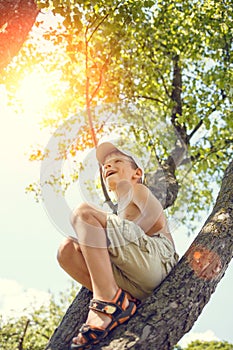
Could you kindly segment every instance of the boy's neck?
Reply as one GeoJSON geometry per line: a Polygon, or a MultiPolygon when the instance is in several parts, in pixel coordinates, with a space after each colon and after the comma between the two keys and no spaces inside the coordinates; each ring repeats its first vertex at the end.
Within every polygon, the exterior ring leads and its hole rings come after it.
{"type": "Polygon", "coordinates": [[[113,192],[118,203],[118,205],[123,202],[127,201],[131,201],[133,197],[134,188],[136,184],[137,183],[125,181],[121,181],[118,185],[115,191],[113,191],[113,192]]]}

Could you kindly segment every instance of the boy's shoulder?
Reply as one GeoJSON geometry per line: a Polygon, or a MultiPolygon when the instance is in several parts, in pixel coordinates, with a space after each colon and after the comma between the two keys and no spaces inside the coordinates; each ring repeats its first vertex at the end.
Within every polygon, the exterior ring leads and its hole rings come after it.
{"type": "Polygon", "coordinates": [[[143,184],[137,183],[134,188],[134,197],[137,197],[139,199],[146,200],[150,199],[151,200],[158,205],[161,205],[160,201],[158,199],[147,186],[143,184]]]}
{"type": "Polygon", "coordinates": [[[134,193],[136,196],[140,196],[141,197],[146,195],[147,196],[152,193],[149,188],[145,185],[140,183],[136,183],[138,184],[135,184],[134,189],[134,193]]]}
{"type": "Polygon", "coordinates": [[[136,183],[134,187],[135,191],[136,191],[151,192],[149,188],[145,185],[141,183],[136,183]]]}

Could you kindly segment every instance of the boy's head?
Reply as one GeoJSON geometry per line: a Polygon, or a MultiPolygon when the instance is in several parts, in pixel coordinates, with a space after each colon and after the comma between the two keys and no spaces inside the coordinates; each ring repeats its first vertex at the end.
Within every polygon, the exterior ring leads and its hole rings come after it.
{"type": "Polygon", "coordinates": [[[97,147],[96,153],[96,157],[99,162],[103,167],[103,175],[105,172],[108,176],[107,167],[109,167],[109,173],[111,166],[114,170],[114,167],[118,169],[118,174],[122,174],[122,177],[124,172],[128,167],[130,173],[130,169],[135,171],[135,177],[138,183],[143,183],[144,173],[143,168],[139,160],[130,152],[121,149],[117,147],[113,144],[109,142],[104,142],[97,147]]]}

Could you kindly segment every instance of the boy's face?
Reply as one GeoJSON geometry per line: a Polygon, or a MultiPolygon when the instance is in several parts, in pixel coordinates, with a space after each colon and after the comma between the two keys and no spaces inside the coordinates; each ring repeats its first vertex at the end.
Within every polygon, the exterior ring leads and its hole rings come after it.
{"type": "Polygon", "coordinates": [[[137,168],[131,159],[127,156],[119,152],[115,152],[110,154],[105,158],[104,163],[102,167],[102,170],[103,178],[106,183],[107,187],[111,190],[116,190],[117,186],[120,182],[120,181],[125,180],[131,182],[135,179],[137,180],[141,175],[141,169],[137,168]]]}

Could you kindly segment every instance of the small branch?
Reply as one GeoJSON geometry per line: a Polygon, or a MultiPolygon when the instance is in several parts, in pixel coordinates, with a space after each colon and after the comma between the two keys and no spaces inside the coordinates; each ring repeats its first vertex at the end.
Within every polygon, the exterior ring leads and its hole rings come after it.
{"type": "Polygon", "coordinates": [[[207,119],[211,114],[215,112],[221,104],[226,98],[228,96],[224,95],[223,94],[223,90],[221,90],[222,100],[222,101],[219,100],[217,104],[212,108],[211,109],[209,113],[209,116],[206,116],[204,119],[203,117],[191,132],[188,136],[187,134],[187,141],[189,142],[190,140],[203,124],[206,117],[207,119]]]}
{"type": "Polygon", "coordinates": [[[109,14],[108,12],[98,24],[90,35],[88,39],[87,40],[89,43],[95,33],[106,19],[108,18],[109,14]]]}
{"type": "Polygon", "coordinates": [[[113,212],[113,214],[117,214],[117,205],[114,204],[109,196],[108,192],[107,191],[106,186],[103,179],[101,165],[99,169],[100,175],[101,184],[103,192],[105,199],[105,203],[108,204],[108,205],[113,212]]]}
{"type": "MultiPolygon", "coordinates": [[[[146,132],[148,140],[151,140],[152,138],[149,132],[147,127],[146,126],[145,119],[144,121],[144,117],[141,113],[141,118],[143,125],[144,129],[146,132]]],[[[153,149],[155,154],[156,160],[159,162],[157,163],[161,165],[161,160],[157,154],[156,152],[156,148],[154,146],[153,149]]]]}
{"type": "MultiPolygon", "coordinates": [[[[165,80],[162,73],[161,73],[160,69],[156,68],[157,73],[158,72],[163,84],[164,89],[166,94],[170,99],[171,97],[171,96],[166,85],[165,80]]],[[[154,60],[150,55],[149,57],[152,63],[157,64],[158,62],[154,60]]]]}
{"type": "Polygon", "coordinates": [[[157,98],[156,98],[149,96],[141,95],[137,95],[133,97],[136,98],[142,98],[153,101],[160,103],[164,105],[165,105],[165,102],[157,98]]]}
{"type": "Polygon", "coordinates": [[[91,95],[89,102],[91,102],[97,93],[99,89],[102,84],[103,74],[105,67],[106,67],[108,62],[109,62],[109,56],[105,61],[101,68],[100,72],[99,81],[97,86],[91,95]]]}
{"type": "MultiPolygon", "coordinates": [[[[98,90],[101,85],[102,81],[102,76],[104,68],[108,61],[108,60],[105,61],[100,72],[100,77],[99,82],[96,88],[90,97],[90,87],[89,66],[89,43],[94,34],[99,27],[107,17],[109,15],[106,15],[102,21],[98,24],[88,39],[87,37],[89,28],[88,26],[86,27],[85,36],[85,55],[86,85],[86,107],[89,125],[92,138],[94,145],[94,147],[97,147],[97,141],[95,129],[94,129],[92,116],[91,109],[91,102],[98,90]]],[[[113,211],[115,214],[116,212],[116,208],[114,204],[112,202],[108,194],[104,181],[103,182],[101,167],[99,169],[102,189],[105,199],[106,202],[113,211]]]]}
{"type": "Polygon", "coordinates": [[[44,338],[48,341],[49,341],[50,337],[51,336],[48,336],[40,332],[42,331],[39,330],[35,332],[37,333],[35,334],[39,334],[38,335],[43,337],[44,338]]]}
{"type": "MultiPolygon", "coordinates": [[[[231,62],[231,54],[232,40],[232,36],[230,36],[230,38],[229,43],[227,37],[225,32],[224,31],[223,37],[225,45],[224,46],[224,54],[223,58],[224,64],[224,69],[226,72],[228,64],[232,63],[231,62]]],[[[221,12],[222,16],[222,23],[224,23],[225,22],[227,17],[226,15],[226,11],[223,11],[221,12]]]]}
{"type": "Polygon", "coordinates": [[[89,29],[90,29],[94,26],[98,19],[98,17],[96,13],[95,12],[94,10],[95,17],[93,17],[93,19],[92,23],[89,23],[88,28],[89,29]]]}
{"type": "Polygon", "coordinates": [[[163,86],[165,90],[166,94],[170,99],[171,97],[171,96],[166,85],[165,80],[160,70],[158,69],[156,69],[159,74],[161,79],[162,79],[163,86]]]}
{"type": "Polygon", "coordinates": [[[28,327],[30,323],[30,320],[27,320],[26,322],[22,336],[21,335],[18,347],[18,350],[23,350],[23,344],[24,340],[28,327]]]}
{"type": "Polygon", "coordinates": [[[87,26],[85,33],[85,64],[86,82],[86,107],[89,124],[92,137],[95,148],[97,145],[97,141],[93,125],[93,120],[92,120],[90,104],[91,100],[89,94],[90,96],[90,89],[89,66],[89,42],[87,38],[87,35],[89,27],[87,26]]]}
{"type": "Polygon", "coordinates": [[[187,140],[190,141],[190,140],[199,129],[203,124],[203,119],[201,119],[197,125],[195,127],[191,133],[187,136],[187,140]]]}
{"type": "MultiPolygon", "coordinates": [[[[90,35],[89,39],[88,37],[88,41],[89,43],[95,33],[100,27],[105,20],[109,17],[109,13],[107,13],[97,25],[93,31],[90,35]]],[[[113,10],[113,14],[114,12],[118,7],[118,4],[113,10]]]]}
{"type": "Polygon", "coordinates": [[[210,149],[210,151],[205,153],[205,157],[204,159],[200,159],[200,152],[198,152],[195,156],[191,156],[191,160],[193,165],[194,165],[199,162],[206,159],[211,155],[218,152],[223,150],[227,148],[226,147],[232,144],[233,144],[233,139],[228,139],[230,140],[225,140],[224,145],[223,143],[222,147],[216,147],[212,145],[210,149]]]}

